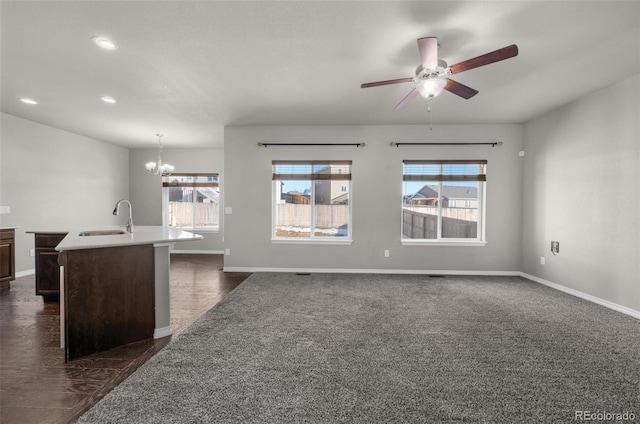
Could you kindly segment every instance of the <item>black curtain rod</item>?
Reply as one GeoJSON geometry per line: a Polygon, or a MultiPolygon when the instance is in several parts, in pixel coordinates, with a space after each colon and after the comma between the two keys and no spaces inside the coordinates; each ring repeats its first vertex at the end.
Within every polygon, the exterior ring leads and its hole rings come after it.
{"type": "Polygon", "coordinates": [[[277,146],[348,146],[365,147],[366,143],[267,143],[259,142],[256,144],[260,147],[277,146]]]}
{"type": "Polygon", "coordinates": [[[414,143],[408,142],[391,142],[390,144],[393,148],[393,146],[398,147],[402,145],[490,145],[494,148],[496,145],[501,146],[504,142],[498,141],[496,142],[464,142],[460,143],[444,142],[418,142],[414,143]]]}

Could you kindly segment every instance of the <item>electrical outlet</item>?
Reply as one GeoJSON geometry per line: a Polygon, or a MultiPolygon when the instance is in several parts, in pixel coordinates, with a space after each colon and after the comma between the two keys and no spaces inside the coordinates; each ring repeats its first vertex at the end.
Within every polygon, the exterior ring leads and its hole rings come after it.
{"type": "Polygon", "coordinates": [[[384,250],[384,257],[388,257],[386,258],[390,257],[390,251],[388,250],[384,250]]]}
{"type": "Polygon", "coordinates": [[[543,256],[541,256],[540,259],[540,263],[541,265],[545,265],[546,261],[545,257],[543,256]]]}
{"type": "Polygon", "coordinates": [[[230,249],[228,248],[226,249],[225,250],[225,255],[227,255],[227,256],[231,254],[230,251],[230,249]]]}
{"type": "Polygon", "coordinates": [[[35,249],[29,249],[29,255],[30,257],[34,257],[35,255],[35,249]]]}
{"type": "Polygon", "coordinates": [[[551,241],[551,251],[554,255],[559,253],[559,242],[557,241],[551,241]]]}

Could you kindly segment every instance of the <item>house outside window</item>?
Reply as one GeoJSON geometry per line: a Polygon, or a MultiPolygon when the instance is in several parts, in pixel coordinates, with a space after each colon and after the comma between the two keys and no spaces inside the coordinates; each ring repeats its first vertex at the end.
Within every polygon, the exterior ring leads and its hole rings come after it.
{"type": "Polygon", "coordinates": [[[487,160],[404,160],[403,165],[402,244],[472,244],[485,245],[484,226],[484,200],[487,160]]]}
{"type": "Polygon", "coordinates": [[[190,173],[188,174],[174,174],[163,177],[163,225],[186,229],[215,232],[219,231],[220,203],[219,180],[218,173],[190,173]]]}
{"type": "Polygon", "coordinates": [[[340,244],[351,242],[351,204],[350,199],[351,177],[351,161],[272,161],[273,171],[273,222],[272,241],[277,242],[310,242],[340,244]]]}

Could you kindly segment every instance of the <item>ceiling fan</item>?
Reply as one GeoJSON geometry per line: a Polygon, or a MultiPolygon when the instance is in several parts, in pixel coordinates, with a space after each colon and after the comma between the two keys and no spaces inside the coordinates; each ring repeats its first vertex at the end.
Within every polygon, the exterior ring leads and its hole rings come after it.
{"type": "Polygon", "coordinates": [[[449,67],[445,61],[438,59],[438,42],[436,37],[425,37],[417,40],[418,47],[421,58],[421,64],[417,67],[414,77],[409,77],[361,84],[361,88],[366,88],[408,82],[417,82],[416,86],[394,109],[403,109],[419,94],[428,99],[432,99],[444,89],[463,98],[468,99],[476,95],[479,91],[448,78],[448,75],[452,75],[513,57],[518,56],[518,47],[514,44],[456,64],[449,67]]]}

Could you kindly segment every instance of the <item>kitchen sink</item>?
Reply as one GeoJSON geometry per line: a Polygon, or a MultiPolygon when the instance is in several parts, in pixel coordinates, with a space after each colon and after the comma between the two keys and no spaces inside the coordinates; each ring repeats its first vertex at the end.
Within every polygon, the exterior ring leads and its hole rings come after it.
{"type": "Polygon", "coordinates": [[[126,234],[126,232],[122,230],[94,230],[92,231],[84,231],[80,233],[79,232],[79,236],[96,236],[111,235],[115,235],[126,234]]]}

